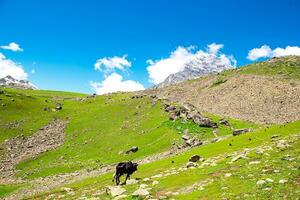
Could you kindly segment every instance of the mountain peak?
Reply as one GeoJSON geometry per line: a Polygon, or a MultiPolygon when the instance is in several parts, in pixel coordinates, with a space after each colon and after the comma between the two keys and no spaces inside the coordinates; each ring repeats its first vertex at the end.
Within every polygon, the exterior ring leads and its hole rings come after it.
{"type": "Polygon", "coordinates": [[[222,59],[223,58],[219,58],[212,54],[209,55],[204,57],[202,56],[204,55],[197,56],[193,59],[185,64],[183,70],[176,73],[170,75],[161,83],[155,86],[159,88],[163,87],[182,82],[186,80],[194,79],[208,74],[214,73],[218,73],[224,70],[229,69],[235,68],[232,64],[231,66],[231,61],[222,59]]]}
{"type": "Polygon", "coordinates": [[[18,80],[9,75],[5,76],[7,77],[0,78],[0,86],[5,87],[21,89],[31,89],[33,90],[38,89],[37,87],[28,81],[26,80],[18,80]]]}

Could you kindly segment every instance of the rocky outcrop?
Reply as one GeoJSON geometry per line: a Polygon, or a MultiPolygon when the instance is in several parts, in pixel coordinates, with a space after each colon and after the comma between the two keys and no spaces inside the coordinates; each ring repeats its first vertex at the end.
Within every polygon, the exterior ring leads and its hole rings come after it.
{"type": "Polygon", "coordinates": [[[252,130],[251,128],[247,128],[243,129],[237,129],[233,131],[233,136],[235,136],[243,134],[249,132],[253,131],[252,130]]]}
{"type": "Polygon", "coordinates": [[[181,119],[179,118],[187,119],[192,121],[200,126],[205,127],[209,127],[216,128],[217,126],[217,124],[208,118],[201,115],[201,113],[195,110],[193,106],[190,105],[192,104],[188,104],[188,106],[177,106],[166,103],[165,105],[164,103],[164,110],[169,113],[169,119],[172,120],[181,119]]]}

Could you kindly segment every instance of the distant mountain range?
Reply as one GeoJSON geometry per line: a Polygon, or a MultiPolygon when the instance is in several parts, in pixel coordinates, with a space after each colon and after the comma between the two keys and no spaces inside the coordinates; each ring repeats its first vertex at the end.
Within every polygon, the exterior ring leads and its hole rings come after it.
{"type": "Polygon", "coordinates": [[[234,68],[231,64],[230,62],[223,62],[225,61],[219,58],[214,55],[208,55],[210,56],[204,58],[203,56],[196,57],[185,65],[183,70],[179,72],[170,75],[161,83],[155,87],[159,88],[171,85],[182,82],[186,80],[194,79],[202,76],[207,74],[216,73],[220,72],[224,70],[234,68]]]}
{"type": "Polygon", "coordinates": [[[28,81],[26,80],[18,80],[9,75],[3,78],[0,78],[0,86],[13,88],[20,89],[31,89],[33,90],[38,89],[37,87],[28,81]]]}

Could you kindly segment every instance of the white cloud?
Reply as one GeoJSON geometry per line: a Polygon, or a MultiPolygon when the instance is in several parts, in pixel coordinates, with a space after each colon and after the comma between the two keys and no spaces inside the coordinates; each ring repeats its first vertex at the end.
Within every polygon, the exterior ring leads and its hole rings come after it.
{"type": "Polygon", "coordinates": [[[281,48],[277,48],[273,50],[273,57],[278,57],[292,55],[300,55],[300,47],[294,46],[287,46],[285,49],[281,48]]]}
{"type": "Polygon", "coordinates": [[[8,75],[12,76],[14,78],[19,80],[23,80],[27,78],[27,74],[24,70],[22,65],[6,58],[1,52],[0,54],[0,78],[6,77],[8,75]]]}
{"type": "Polygon", "coordinates": [[[150,81],[156,84],[160,83],[161,82],[167,77],[171,74],[181,71],[184,67],[184,64],[188,62],[191,58],[192,57],[192,53],[187,48],[179,46],[175,51],[171,53],[171,54],[168,58],[159,60],[158,61],[148,60],[146,63],[150,65],[147,68],[148,74],[149,72],[150,81]]]}
{"type": "Polygon", "coordinates": [[[219,50],[225,45],[221,44],[211,43],[213,44],[207,45],[207,51],[200,50],[196,51],[194,46],[186,47],[179,46],[176,50],[172,52],[168,58],[164,58],[156,61],[150,60],[146,60],[148,65],[147,70],[149,74],[150,82],[155,83],[153,84],[158,84],[162,82],[170,75],[181,71],[185,69],[187,63],[193,62],[197,63],[193,67],[203,68],[207,68],[212,67],[216,68],[216,66],[221,65],[223,66],[223,69],[231,68],[236,65],[236,61],[232,56],[228,56],[224,54],[219,54],[219,50]]]}
{"type": "Polygon", "coordinates": [[[127,55],[124,55],[121,57],[116,56],[112,57],[106,57],[98,59],[94,65],[95,70],[103,71],[106,73],[112,72],[116,69],[118,69],[122,71],[125,71],[127,67],[131,67],[131,62],[126,59],[127,55]]]}
{"type": "Polygon", "coordinates": [[[217,54],[220,49],[224,47],[224,45],[223,44],[219,44],[213,43],[209,45],[208,46],[208,51],[212,54],[217,54]]]}
{"type": "Polygon", "coordinates": [[[121,91],[125,92],[132,91],[144,90],[145,89],[143,85],[142,85],[138,82],[131,80],[123,80],[123,77],[120,75],[116,73],[113,73],[106,77],[106,78],[102,83],[92,82],[90,82],[90,84],[95,92],[100,95],[103,94],[121,91]]]}
{"type": "Polygon", "coordinates": [[[271,57],[272,53],[272,49],[267,45],[264,45],[259,48],[255,48],[249,51],[248,54],[247,58],[250,60],[257,60],[258,58],[262,58],[271,57]]]}
{"type": "Polygon", "coordinates": [[[20,44],[14,43],[16,42],[12,42],[8,45],[4,46],[0,46],[0,48],[13,51],[23,51],[22,47],[21,49],[19,45],[20,44]]]}
{"type": "Polygon", "coordinates": [[[31,72],[31,74],[35,74],[35,69],[32,69],[31,72]]]}
{"type": "Polygon", "coordinates": [[[273,50],[267,45],[264,45],[259,48],[255,48],[249,51],[248,54],[247,58],[252,61],[256,60],[260,58],[264,58],[279,57],[291,55],[300,55],[300,47],[294,46],[288,46],[285,48],[277,48],[273,50]]]}

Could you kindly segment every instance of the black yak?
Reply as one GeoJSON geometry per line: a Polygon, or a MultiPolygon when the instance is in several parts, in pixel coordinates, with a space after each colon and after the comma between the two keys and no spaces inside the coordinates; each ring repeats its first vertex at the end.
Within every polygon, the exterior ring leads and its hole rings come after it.
{"type": "Polygon", "coordinates": [[[137,163],[133,163],[130,161],[128,162],[121,162],[117,164],[116,169],[116,171],[113,180],[114,181],[116,182],[116,185],[119,185],[120,181],[120,177],[125,174],[126,174],[126,176],[125,180],[123,184],[126,184],[127,179],[131,177],[129,176],[134,173],[137,169],[138,164],[137,163]]]}

